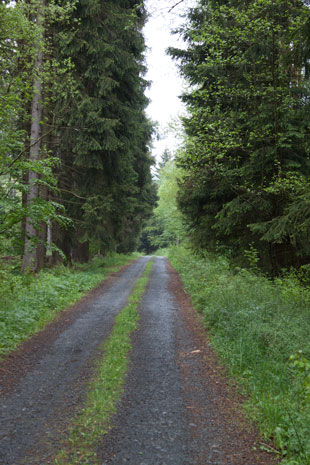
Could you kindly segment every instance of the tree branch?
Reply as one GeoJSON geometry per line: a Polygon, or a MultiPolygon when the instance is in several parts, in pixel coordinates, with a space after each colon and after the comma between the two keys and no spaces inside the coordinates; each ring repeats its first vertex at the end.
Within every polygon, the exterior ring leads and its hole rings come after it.
{"type": "Polygon", "coordinates": [[[62,192],[64,192],[69,193],[78,198],[78,199],[87,200],[87,198],[85,197],[80,196],[74,192],[66,189],[60,188],[58,189],[62,192]]]}
{"type": "Polygon", "coordinates": [[[174,9],[185,0],[181,0],[179,1],[168,10],[169,13],[174,9]]]}

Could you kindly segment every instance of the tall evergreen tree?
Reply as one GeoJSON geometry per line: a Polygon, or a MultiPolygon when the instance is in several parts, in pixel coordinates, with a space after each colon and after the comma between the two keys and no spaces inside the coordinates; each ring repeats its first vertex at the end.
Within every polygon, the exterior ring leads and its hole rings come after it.
{"type": "Polygon", "coordinates": [[[196,8],[192,9],[182,33],[189,46],[186,51],[175,49],[171,50],[172,55],[181,61],[181,71],[191,84],[190,91],[183,97],[189,109],[189,117],[184,120],[187,137],[185,155],[178,160],[187,172],[179,196],[179,205],[187,217],[193,243],[198,247],[215,246],[218,241],[229,246],[237,256],[252,242],[260,250],[262,260],[276,271],[283,266],[297,265],[310,254],[306,233],[307,226],[294,215],[299,204],[296,200],[301,196],[304,200],[310,173],[309,152],[309,130],[310,124],[308,67],[309,53],[307,49],[305,31],[309,24],[309,10],[301,0],[250,0],[245,2],[240,0],[200,0],[196,8]]]}
{"type": "Polygon", "coordinates": [[[60,107],[65,106],[69,109],[62,121],[60,156],[62,163],[58,176],[64,204],[69,215],[76,225],[73,231],[54,231],[56,242],[68,255],[83,261],[88,259],[89,244],[102,252],[115,249],[125,251],[133,249],[145,216],[149,215],[154,200],[151,183],[150,166],[152,162],[149,152],[149,146],[152,128],[145,115],[144,110],[146,106],[143,55],[145,45],[141,30],[146,16],[143,7],[132,1],[106,1],[88,0],[78,4],[74,14],[75,23],[70,32],[59,36],[60,53],[65,57],[71,57],[75,71],[76,88],[74,93],[67,94],[64,101],[59,101],[60,107]]]}
{"type": "Polygon", "coordinates": [[[3,124],[0,135],[1,178],[0,183],[1,202],[0,209],[1,221],[0,234],[11,235],[13,227],[24,225],[24,269],[38,270],[44,264],[47,241],[53,251],[53,244],[58,246],[58,252],[52,253],[55,261],[64,253],[69,261],[72,257],[82,261],[88,260],[90,244],[93,251],[130,250],[134,248],[144,221],[150,214],[155,197],[150,171],[152,160],[149,149],[152,127],[145,114],[147,102],[144,91],[147,84],[144,78],[144,40],[141,30],[145,20],[143,3],[127,0],[107,1],[89,0],[74,1],[60,0],[22,0],[13,4],[0,4],[5,36],[0,38],[0,75],[3,86],[0,90],[0,119],[3,124]],[[55,190],[55,176],[59,182],[55,190]]]}

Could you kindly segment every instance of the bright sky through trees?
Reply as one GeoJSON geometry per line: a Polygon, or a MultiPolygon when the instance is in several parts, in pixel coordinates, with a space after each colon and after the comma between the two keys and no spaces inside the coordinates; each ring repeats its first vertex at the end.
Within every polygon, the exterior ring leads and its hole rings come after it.
{"type": "Polygon", "coordinates": [[[151,118],[159,123],[160,141],[154,141],[154,146],[153,153],[158,159],[165,149],[175,149],[177,142],[175,135],[167,133],[168,124],[180,114],[184,112],[184,108],[178,97],[182,93],[183,80],[179,77],[176,65],[166,53],[167,47],[172,46],[182,47],[183,43],[179,36],[170,32],[182,23],[182,16],[187,8],[193,4],[195,0],[184,0],[177,5],[177,0],[147,0],[146,3],[149,15],[149,19],[144,29],[144,32],[148,48],[147,59],[148,70],[147,79],[153,82],[146,95],[152,100],[147,110],[148,114],[151,118]]]}

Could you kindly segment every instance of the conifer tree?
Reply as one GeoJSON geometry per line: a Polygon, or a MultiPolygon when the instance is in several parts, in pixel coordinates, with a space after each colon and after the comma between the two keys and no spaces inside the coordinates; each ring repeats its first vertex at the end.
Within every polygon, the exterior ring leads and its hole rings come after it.
{"type": "Polygon", "coordinates": [[[152,160],[149,154],[149,145],[152,128],[144,113],[147,102],[144,93],[146,83],[142,77],[144,73],[143,54],[145,46],[141,30],[145,16],[143,7],[132,1],[105,1],[89,0],[78,4],[74,14],[76,22],[70,31],[60,38],[59,48],[63,57],[70,56],[74,65],[76,88],[75,93],[69,93],[59,103],[60,107],[66,106],[68,110],[61,124],[61,157],[62,165],[58,177],[64,205],[69,216],[74,220],[75,228],[69,231],[54,229],[55,240],[61,248],[66,250],[67,255],[82,261],[88,260],[89,244],[98,251],[118,250],[125,251],[134,249],[144,217],[149,215],[154,199],[150,170],[152,160]]]}
{"type": "Polygon", "coordinates": [[[153,162],[149,149],[152,127],[145,114],[147,102],[144,91],[147,84],[144,78],[144,39],[141,31],[146,16],[142,3],[130,0],[105,1],[91,0],[76,1],[58,0],[23,0],[7,7],[0,4],[5,16],[5,25],[10,34],[0,40],[0,70],[5,92],[0,89],[1,105],[0,120],[4,123],[0,140],[1,175],[0,192],[9,199],[8,178],[21,193],[1,211],[1,234],[10,234],[15,226],[24,224],[24,269],[36,271],[44,265],[47,241],[50,250],[55,250],[51,263],[65,255],[69,261],[73,258],[83,261],[88,261],[90,245],[93,252],[106,252],[111,250],[128,251],[134,249],[144,221],[149,216],[156,197],[149,169],[153,162]]]}
{"type": "Polygon", "coordinates": [[[200,0],[196,8],[192,9],[183,30],[183,35],[188,44],[188,50],[171,50],[172,55],[181,61],[181,71],[191,84],[190,91],[183,97],[191,114],[184,122],[187,136],[186,155],[179,159],[180,165],[187,171],[179,196],[179,204],[188,221],[193,243],[197,247],[215,247],[219,240],[240,256],[252,242],[260,251],[262,260],[277,271],[282,267],[300,263],[309,255],[310,251],[305,239],[305,225],[297,222],[293,225],[293,206],[298,195],[304,196],[310,173],[309,154],[309,130],[310,124],[308,67],[309,55],[305,33],[309,20],[309,10],[301,0],[251,0],[246,2],[238,0],[217,1],[200,0]]]}

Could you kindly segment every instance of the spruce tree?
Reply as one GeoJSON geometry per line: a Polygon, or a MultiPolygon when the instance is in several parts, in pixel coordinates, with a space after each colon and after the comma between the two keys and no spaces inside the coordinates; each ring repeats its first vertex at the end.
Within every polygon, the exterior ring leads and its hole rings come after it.
{"type": "Polygon", "coordinates": [[[310,251],[305,241],[305,228],[287,218],[297,196],[305,192],[310,173],[309,154],[309,86],[306,72],[309,55],[307,50],[305,30],[309,21],[309,10],[301,0],[250,0],[246,2],[238,0],[216,1],[201,0],[190,13],[182,32],[188,46],[187,51],[175,49],[171,50],[172,55],[181,61],[180,69],[191,85],[190,90],[183,98],[188,107],[189,115],[184,121],[187,136],[186,145],[186,155],[179,158],[179,164],[187,171],[179,196],[179,205],[187,217],[193,243],[197,247],[214,247],[219,243],[226,245],[238,256],[252,243],[260,250],[262,260],[277,272],[281,267],[301,263],[309,255],[310,251]]]}
{"type": "Polygon", "coordinates": [[[143,222],[150,216],[155,199],[155,193],[150,171],[153,162],[149,146],[153,127],[144,113],[147,102],[144,91],[147,84],[143,77],[145,72],[144,57],[145,45],[142,30],[146,15],[142,3],[128,0],[107,1],[87,0],[79,1],[55,0],[47,3],[42,0],[27,0],[8,6],[0,4],[1,11],[5,13],[4,25],[10,34],[0,40],[0,72],[4,86],[0,90],[2,131],[0,140],[1,174],[5,182],[0,183],[1,203],[6,196],[6,206],[1,212],[1,233],[11,235],[13,227],[23,224],[24,268],[36,271],[46,263],[46,244],[52,253],[51,264],[66,255],[68,263],[73,258],[82,261],[88,261],[90,245],[93,252],[122,251],[134,250],[143,222]],[[23,193],[8,202],[11,190],[8,184],[23,193]],[[59,184],[55,188],[55,177],[59,184]]]}
{"type": "Polygon", "coordinates": [[[61,142],[60,155],[62,163],[58,176],[63,203],[75,226],[72,230],[64,231],[54,228],[54,239],[67,255],[82,261],[88,260],[90,243],[94,250],[105,252],[111,250],[127,251],[134,249],[144,218],[149,215],[154,200],[150,171],[152,160],[149,153],[149,145],[152,128],[144,113],[147,102],[144,93],[146,83],[142,77],[144,72],[143,56],[145,45],[141,30],[145,17],[143,7],[132,1],[105,1],[90,0],[78,3],[74,16],[75,22],[70,31],[59,35],[59,49],[62,57],[71,57],[74,66],[75,92],[66,94],[58,103],[60,107],[65,106],[68,110],[61,123],[61,142]]]}

